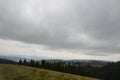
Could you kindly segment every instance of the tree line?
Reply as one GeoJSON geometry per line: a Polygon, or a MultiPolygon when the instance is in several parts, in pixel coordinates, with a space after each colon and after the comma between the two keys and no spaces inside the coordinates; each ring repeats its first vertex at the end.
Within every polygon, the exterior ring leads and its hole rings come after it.
{"type": "Polygon", "coordinates": [[[50,62],[46,60],[37,61],[33,60],[31,60],[27,61],[26,59],[22,60],[20,59],[18,63],[19,65],[23,65],[35,67],[41,68],[48,69],[52,70],[57,71],[68,73],[80,75],[85,76],[97,78],[105,80],[120,80],[120,62],[115,62],[117,63],[111,62],[113,63],[109,63],[106,65],[101,65],[103,66],[97,65],[99,66],[89,65],[91,64],[84,65],[79,63],[79,64],[67,62],[50,62]]]}
{"type": "Polygon", "coordinates": [[[16,62],[14,62],[14,61],[2,58],[0,58],[0,63],[7,64],[16,64],[16,62]]]}

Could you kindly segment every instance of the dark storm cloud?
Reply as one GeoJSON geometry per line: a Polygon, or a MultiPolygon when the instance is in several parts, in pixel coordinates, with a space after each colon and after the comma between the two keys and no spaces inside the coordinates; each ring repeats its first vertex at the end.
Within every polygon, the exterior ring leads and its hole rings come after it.
{"type": "Polygon", "coordinates": [[[35,0],[37,1],[32,0],[28,0],[24,1],[24,0],[19,1],[13,0],[12,1],[6,0],[0,0],[0,38],[7,39],[11,39],[21,41],[28,43],[32,43],[45,45],[50,49],[55,49],[74,50],[78,50],[82,49],[87,50],[94,50],[98,51],[95,53],[91,53],[97,55],[97,52],[103,52],[103,54],[108,53],[119,53],[120,51],[120,35],[119,37],[120,31],[120,7],[119,5],[120,1],[118,0],[105,0],[107,1],[99,0],[63,0],[59,1],[51,0],[52,1],[46,0],[35,0]]]}

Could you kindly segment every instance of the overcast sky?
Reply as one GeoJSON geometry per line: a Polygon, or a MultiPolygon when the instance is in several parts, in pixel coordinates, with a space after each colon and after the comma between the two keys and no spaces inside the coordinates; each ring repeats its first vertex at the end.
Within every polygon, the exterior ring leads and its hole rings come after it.
{"type": "Polygon", "coordinates": [[[120,60],[120,0],[0,0],[0,55],[15,56],[24,56],[28,57],[30,56],[47,58],[68,59],[90,59],[105,60],[116,61],[120,60]]]}

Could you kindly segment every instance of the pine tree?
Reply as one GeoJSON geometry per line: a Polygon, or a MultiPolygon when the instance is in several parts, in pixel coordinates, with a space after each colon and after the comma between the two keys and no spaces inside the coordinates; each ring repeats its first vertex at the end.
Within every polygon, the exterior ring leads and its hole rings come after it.
{"type": "Polygon", "coordinates": [[[41,62],[41,66],[44,68],[45,68],[46,60],[42,60],[41,62]]]}
{"type": "Polygon", "coordinates": [[[20,59],[18,63],[18,64],[22,65],[20,64],[23,64],[22,60],[20,59]]]}
{"type": "Polygon", "coordinates": [[[25,65],[27,65],[27,62],[25,58],[23,61],[24,66],[25,65]]]}

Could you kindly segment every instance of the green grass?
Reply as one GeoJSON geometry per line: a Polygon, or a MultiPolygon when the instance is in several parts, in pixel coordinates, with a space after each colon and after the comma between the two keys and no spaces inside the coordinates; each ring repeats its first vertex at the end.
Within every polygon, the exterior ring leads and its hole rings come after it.
{"type": "MultiPolygon", "coordinates": [[[[63,73],[49,70],[42,69],[30,67],[23,66],[17,65],[2,64],[0,64],[0,68],[2,68],[2,71],[0,71],[0,74],[3,74],[4,76],[4,80],[99,80],[97,79],[86,77],[75,75],[63,73]]],[[[1,78],[0,80],[2,80],[1,78]]]]}

